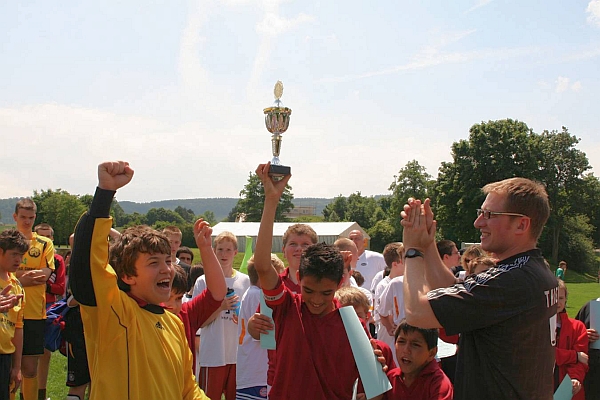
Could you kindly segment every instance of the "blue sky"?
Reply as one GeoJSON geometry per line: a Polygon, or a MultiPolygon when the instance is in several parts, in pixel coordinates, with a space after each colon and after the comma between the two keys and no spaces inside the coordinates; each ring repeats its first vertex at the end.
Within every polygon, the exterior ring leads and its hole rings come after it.
{"type": "Polygon", "coordinates": [[[451,161],[451,143],[468,137],[469,127],[482,121],[510,118],[524,121],[536,132],[566,127],[581,140],[578,147],[585,152],[597,176],[600,163],[600,139],[597,111],[600,100],[600,0],[501,1],[497,0],[423,1],[352,1],[280,0],[47,2],[0,0],[0,25],[5,33],[0,38],[0,131],[4,140],[0,173],[0,198],[30,195],[34,189],[61,188],[75,194],[92,193],[96,183],[96,165],[103,160],[127,159],[136,171],[133,183],[119,191],[118,200],[147,201],[176,198],[236,197],[258,163],[271,160],[270,137],[264,126],[262,109],[273,104],[273,86],[278,79],[284,82],[283,104],[293,109],[290,126],[283,136],[281,162],[292,167],[292,186],[295,197],[332,197],[360,191],[364,195],[385,194],[397,171],[414,158],[436,177],[441,161],[451,161]]]}

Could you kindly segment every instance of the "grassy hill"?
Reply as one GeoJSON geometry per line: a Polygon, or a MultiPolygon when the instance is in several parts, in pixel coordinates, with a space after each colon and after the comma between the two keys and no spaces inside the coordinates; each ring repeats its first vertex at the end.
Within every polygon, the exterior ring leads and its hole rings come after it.
{"type": "MultiPolygon", "coordinates": [[[[195,199],[179,199],[156,201],[139,203],[128,201],[120,201],[119,204],[128,215],[137,212],[141,214],[146,214],[151,208],[163,208],[173,210],[179,206],[192,210],[197,216],[207,211],[212,211],[215,215],[217,222],[226,218],[233,207],[237,204],[238,198],[197,198],[195,199]]],[[[293,200],[294,206],[314,206],[316,211],[316,215],[322,216],[322,212],[326,205],[330,203],[333,199],[327,198],[297,198],[293,200]]],[[[0,199],[0,222],[7,224],[14,223],[12,216],[15,205],[19,198],[11,198],[7,199],[0,199]]]]}

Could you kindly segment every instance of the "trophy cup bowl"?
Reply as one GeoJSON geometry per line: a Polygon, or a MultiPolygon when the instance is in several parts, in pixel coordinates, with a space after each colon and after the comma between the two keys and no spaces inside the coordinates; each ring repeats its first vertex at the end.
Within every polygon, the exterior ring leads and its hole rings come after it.
{"type": "Polygon", "coordinates": [[[283,91],[283,85],[279,80],[275,86],[276,106],[266,108],[263,110],[265,115],[265,125],[267,129],[272,135],[272,151],[273,157],[270,168],[269,175],[276,180],[280,180],[285,176],[291,174],[291,168],[288,166],[281,165],[279,158],[282,141],[282,135],[289,127],[290,116],[292,112],[291,108],[281,107],[281,103],[280,98],[283,91]]]}

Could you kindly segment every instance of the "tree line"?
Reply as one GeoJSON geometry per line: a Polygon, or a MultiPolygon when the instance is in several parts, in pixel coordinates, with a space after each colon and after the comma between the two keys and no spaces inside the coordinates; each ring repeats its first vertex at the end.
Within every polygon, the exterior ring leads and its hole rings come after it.
{"type": "MultiPolygon", "coordinates": [[[[595,271],[598,267],[594,251],[600,242],[600,181],[589,171],[591,167],[585,153],[575,147],[580,141],[564,127],[560,130],[533,132],[524,122],[507,119],[474,124],[470,129],[468,138],[453,143],[451,150],[452,160],[441,164],[436,179],[416,160],[408,161],[393,178],[386,196],[362,196],[360,190],[347,196],[338,195],[324,208],[322,217],[298,218],[297,222],[322,221],[355,221],[371,235],[371,248],[380,251],[389,242],[402,240],[400,213],[408,197],[430,198],[438,223],[438,237],[452,240],[456,242],[478,242],[479,233],[472,225],[484,197],[480,189],[487,183],[517,176],[533,179],[545,184],[551,205],[551,215],[538,244],[553,264],[564,258],[575,271],[595,271]]],[[[33,199],[39,207],[36,222],[48,222],[55,228],[57,244],[65,244],[80,215],[88,208],[92,199],[91,195],[76,196],[60,189],[54,190],[34,191],[33,199]]],[[[117,227],[121,228],[144,223],[160,230],[169,224],[178,226],[183,232],[182,245],[194,246],[192,229],[195,218],[202,217],[212,224],[217,222],[211,210],[197,216],[191,209],[179,206],[174,209],[152,208],[145,214],[135,212],[127,215],[115,199],[110,210],[117,227]]],[[[260,221],[264,196],[260,181],[254,173],[250,173],[246,184],[240,192],[240,198],[227,217],[226,221],[234,221],[243,213],[245,221],[260,221]]],[[[277,210],[276,221],[288,221],[284,214],[294,208],[292,188],[288,185],[277,210]]]]}

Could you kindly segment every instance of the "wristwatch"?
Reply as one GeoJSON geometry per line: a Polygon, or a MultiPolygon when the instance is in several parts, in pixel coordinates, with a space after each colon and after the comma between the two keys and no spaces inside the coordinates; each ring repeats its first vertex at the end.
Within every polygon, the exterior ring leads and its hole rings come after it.
{"type": "Polygon", "coordinates": [[[409,248],[405,253],[405,258],[414,258],[419,257],[423,258],[424,256],[424,254],[420,251],[414,248],[409,248]]]}

